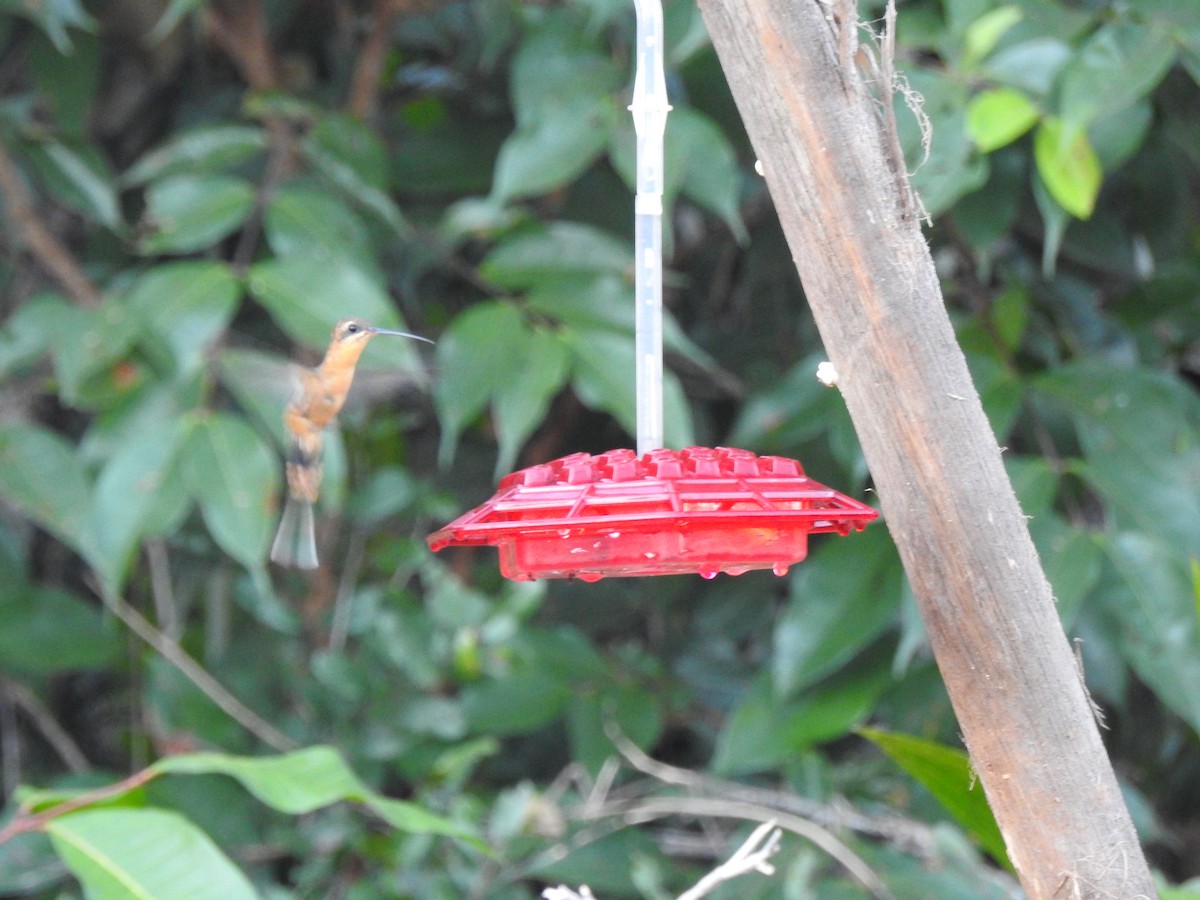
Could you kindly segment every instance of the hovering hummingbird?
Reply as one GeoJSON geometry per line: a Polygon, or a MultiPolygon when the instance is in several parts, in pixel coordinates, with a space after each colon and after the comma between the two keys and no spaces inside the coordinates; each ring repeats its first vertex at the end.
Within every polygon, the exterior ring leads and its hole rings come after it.
{"type": "Polygon", "coordinates": [[[357,362],[370,339],[376,335],[394,335],[432,343],[430,339],[406,332],[377,328],[359,317],[340,320],[333,328],[331,341],[321,364],[314,369],[300,369],[297,387],[283,414],[290,443],[286,472],[289,494],[269,558],[279,564],[314,570],[318,566],[313,507],[318,497],[322,473],[323,430],[338,416],[354,377],[357,362]]]}

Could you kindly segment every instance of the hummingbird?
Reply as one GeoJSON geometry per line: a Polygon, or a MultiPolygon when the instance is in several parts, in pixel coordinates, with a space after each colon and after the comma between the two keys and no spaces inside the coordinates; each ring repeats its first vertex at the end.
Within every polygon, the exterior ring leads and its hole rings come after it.
{"type": "Polygon", "coordinates": [[[286,477],[289,493],[270,555],[271,560],[279,564],[306,569],[318,568],[313,507],[318,497],[322,475],[323,432],[338,416],[353,380],[357,363],[368,342],[376,335],[392,335],[433,343],[430,339],[406,332],[377,328],[361,318],[347,318],[339,321],[333,328],[331,341],[322,362],[314,369],[299,369],[296,389],[284,412],[284,420],[289,440],[289,452],[286,464],[286,477]]]}

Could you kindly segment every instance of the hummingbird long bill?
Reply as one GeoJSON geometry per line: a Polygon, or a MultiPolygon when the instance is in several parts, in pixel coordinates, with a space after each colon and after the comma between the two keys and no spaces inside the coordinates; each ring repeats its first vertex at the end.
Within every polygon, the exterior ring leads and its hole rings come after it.
{"type": "Polygon", "coordinates": [[[339,415],[353,380],[357,363],[368,342],[376,335],[394,335],[432,343],[428,338],[406,332],[377,328],[360,318],[347,318],[338,322],[333,329],[331,341],[321,364],[314,369],[300,369],[298,385],[285,410],[284,419],[290,444],[286,467],[288,496],[270,555],[271,560],[281,565],[310,569],[318,568],[315,534],[314,505],[319,495],[322,471],[323,432],[339,415]]]}

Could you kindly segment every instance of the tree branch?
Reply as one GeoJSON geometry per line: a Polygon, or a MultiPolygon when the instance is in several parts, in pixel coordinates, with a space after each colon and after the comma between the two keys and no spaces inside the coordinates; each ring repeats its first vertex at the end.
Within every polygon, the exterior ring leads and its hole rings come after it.
{"type": "Polygon", "coordinates": [[[818,0],[699,0],[700,7],[767,180],[822,338],[859,436],[888,524],[901,556],[974,765],[1028,897],[1062,898],[1064,885],[1081,886],[1088,896],[1152,897],[1156,891],[1077,673],[1045,576],[943,302],[929,249],[888,162],[888,140],[873,111],[873,100],[854,71],[845,91],[837,38],[818,0]]]}
{"type": "Polygon", "coordinates": [[[44,223],[38,213],[31,195],[4,143],[0,140],[0,193],[10,226],[19,240],[39,264],[78,305],[86,307],[97,307],[102,301],[101,294],[74,257],[44,223]]]}

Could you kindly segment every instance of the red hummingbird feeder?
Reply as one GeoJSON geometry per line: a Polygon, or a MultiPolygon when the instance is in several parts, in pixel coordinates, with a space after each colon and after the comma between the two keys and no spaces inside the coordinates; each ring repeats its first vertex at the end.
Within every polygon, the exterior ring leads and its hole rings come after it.
{"type": "Polygon", "coordinates": [[[588,582],[609,576],[696,574],[712,579],[719,571],[734,575],[757,569],[770,569],[780,576],[807,555],[809,533],[860,531],[879,514],[872,508],[806,477],[799,461],[729,448],[663,449],[662,380],[662,207],[663,141],[668,105],[662,60],[663,26],[660,0],[636,0],[638,60],[631,107],[637,136],[637,192],[635,204],[635,271],[638,451],[620,449],[593,456],[581,452],[504,476],[493,498],[428,537],[434,552],[449,546],[497,545],[502,575],[515,580],[574,577],[588,582]]]}

